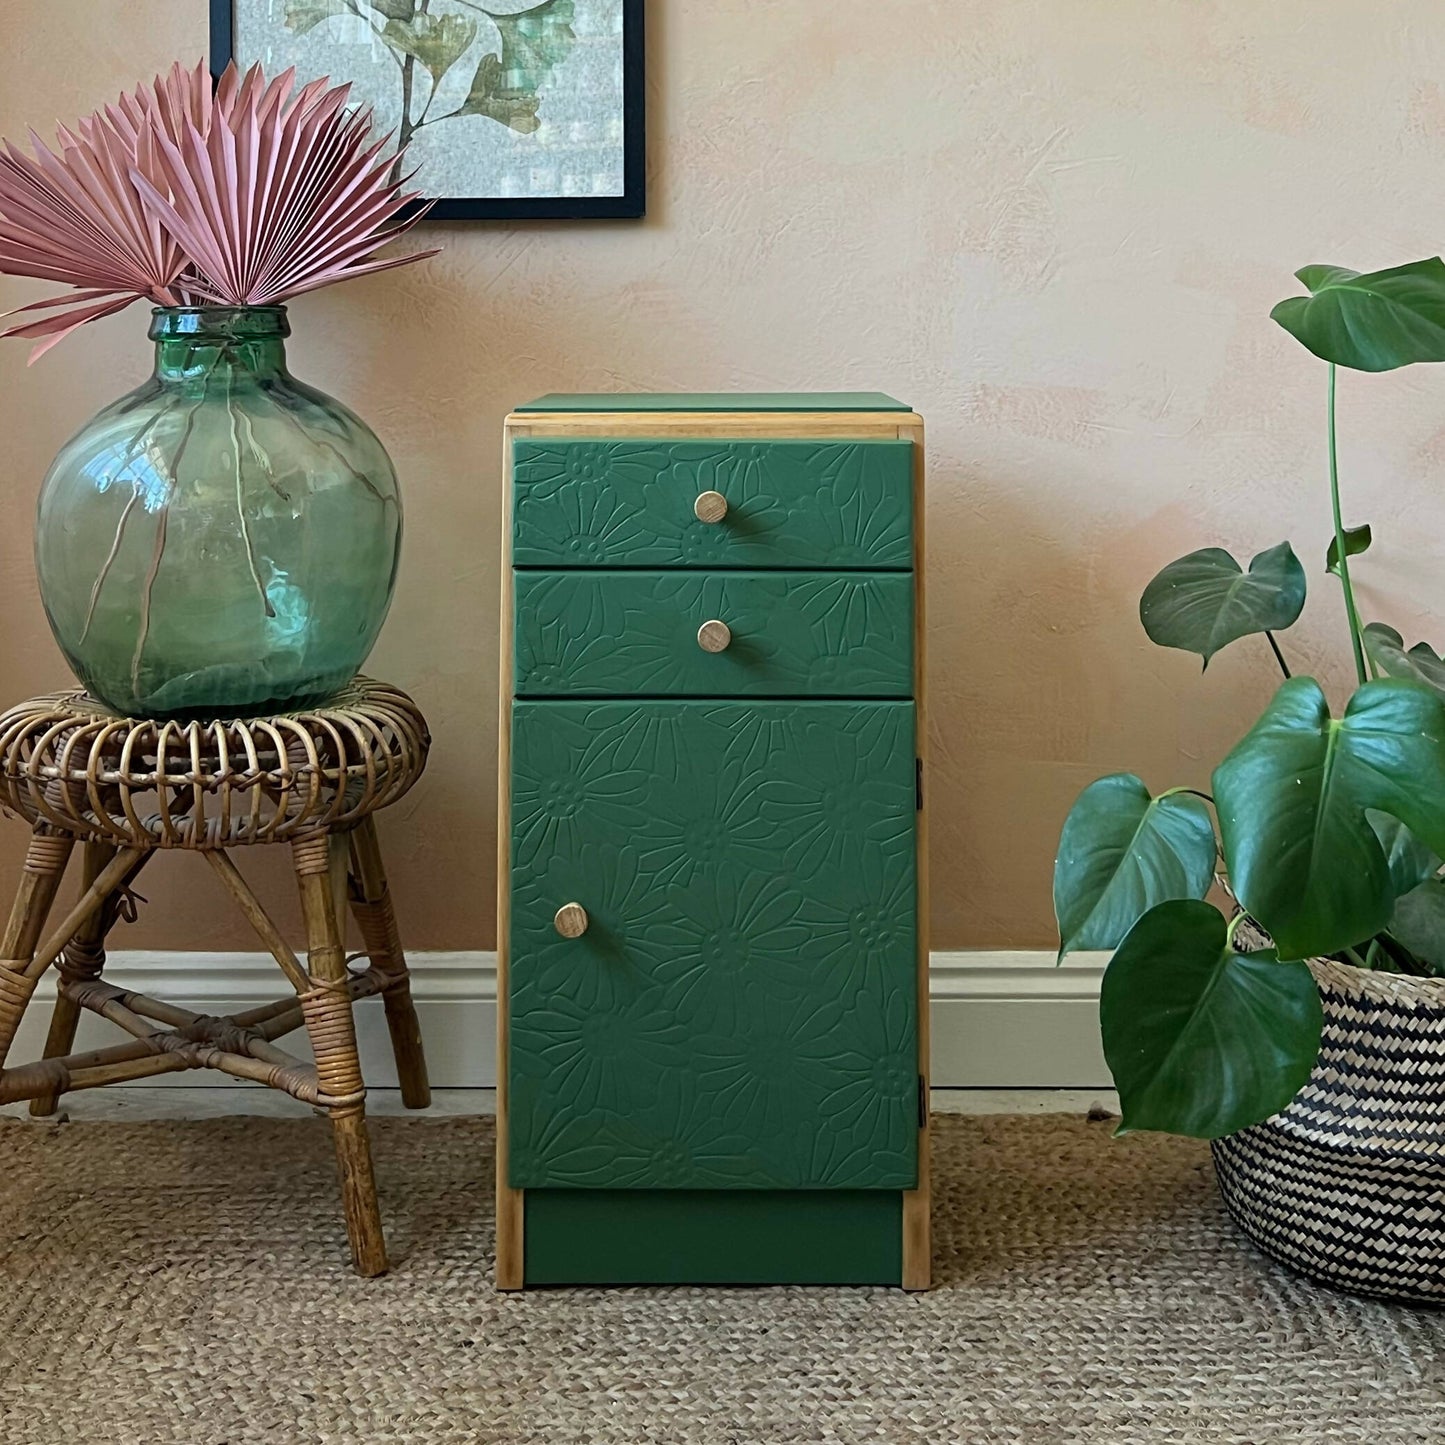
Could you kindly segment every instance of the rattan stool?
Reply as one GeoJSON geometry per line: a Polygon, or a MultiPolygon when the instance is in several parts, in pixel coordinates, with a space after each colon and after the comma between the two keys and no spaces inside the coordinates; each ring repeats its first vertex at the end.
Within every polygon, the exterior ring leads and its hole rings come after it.
{"type": "Polygon", "coordinates": [[[79,690],[39,697],[0,715],[0,806],[29,820],[33,830],[12,913],[0,939],[0,1103],[30,1099],[32,1114],[51,1114],[63,1092],[193,1068],[209,1068],[279,1089],[328,1113],[333,1127],[347,1227],[355,1266],[365,1276],[382,1274],[387,1262],[374,1181],[352,1007],[357,999],[382,994],[405,1105],[422,1109],[431,1102],[425,1060],[402,946],[387,887],[372,814],[404,795],[425,767],[429,739],[423,718],[406,694],[360,677],[346,692],[315,710],[238,720],[183,722],[127,719],[108,712],[79,690]],[[105,935],[118,917],[134,915],[133,882],[157,849],[190,849],[204,857],[280,966],[296,995],[231,1017],[205,1017],[103,981],[105,935]],[[291,846],[308,939],[304,967],[237,869],[229,849],[283,841],[291,846]],[[53,962],[58,968],[57,996],[43,1061],[7,1069],[4,1060],[38,981],[53,962]],[[96,1012],[132,1036],[129,1041],[83,1054],[71,1054],[81,1008],[96,1012]],[[83,844],[83,887],[75,906],[42,942],[42,932],[75,844],[83,844]],[[353,972],[345,955],[343,922],[347,900],[362,934],[368,966],[353,972]],[[315,1065],[284,1052],[274,1041],[305,1025],[315,1065]]]}

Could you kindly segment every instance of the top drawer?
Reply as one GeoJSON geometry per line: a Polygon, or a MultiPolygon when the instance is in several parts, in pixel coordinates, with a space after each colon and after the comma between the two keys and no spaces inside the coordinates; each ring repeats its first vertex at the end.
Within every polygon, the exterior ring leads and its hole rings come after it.
{"type": "Polygon", "coordinates": [[[514,564],[518,566],[668,566],[908,569],[912,564],[912,443],[905,440],[612,440],[517,438],[514,445],[514,564]],[[727,508],[719,521],[703,521],[698,514],[720,509],[709,493],[720,495],[727,508]]]}

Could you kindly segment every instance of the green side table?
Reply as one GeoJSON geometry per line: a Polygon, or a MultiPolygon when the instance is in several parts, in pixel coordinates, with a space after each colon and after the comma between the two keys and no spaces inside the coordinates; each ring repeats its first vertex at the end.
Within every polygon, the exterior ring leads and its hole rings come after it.
{"type": "Polygon", "coordinates": [[[922,419],[890,397],[872,393],[793,396],[546,396],[506,420],[508,507],[500,754],[498,1284],[888,1283],[918,1290],[929,1286],[926,850],[923,780],[922,419]]]}

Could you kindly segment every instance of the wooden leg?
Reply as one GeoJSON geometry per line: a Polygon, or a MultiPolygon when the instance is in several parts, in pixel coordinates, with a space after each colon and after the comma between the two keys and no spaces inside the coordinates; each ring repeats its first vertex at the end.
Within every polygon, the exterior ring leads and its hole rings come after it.
{"type": "MultiPolygon", "coordinates": [[[[113,893],[85,922],[66,946],[57,967],[63,981],[77,981],[100,978],[105,962],[104,941],[116,915],[113,893]]],[[[68,1056],[73,1049],[81,1009],[66,993],[60,991],[56,998],[43,1055],[46,1060],[68,1056]]],[[[114,845],[93,841],[84,844],[83,888],[90,888],[117,851],[114,845]]],[[[30,1104],[30,1113],[38,1118],[53,1115],[58,1107],[59,1095],[52,1093],[35,1097],[30,1104]]]]}
{"type": "Polygon", "coordinates": [[[0,941],[0,1070],[3,1065],[38,979],[27,976],[73,846],[73,839],[38,827],[33,832],[10,917],[0,941]]]}
{"type": "Polygon", "coordinates": [[[420,1027],[411,993],[408,968],[390,896],[373,818],[369,815],[351,832],[351,905],[372,964],[398,980],[384,991],[383,1000],[404,1106],[411,1109],[426,1109],[432,1102],[420,1027]]]}
{"type": "Polygon", "coordinates": [[[332,841],[326,834],[312,834],[293,842],[293,856],[307,933],[309,989],[300,999],[315,1059],[323,1106],[332,1120],[342,1198],[353,1261],[358,1272],[369,1277],[385,1273],[388,1267],[364,1111],[365,1092],[359,1061],[351,1001],[346,986],[347,970],[332,886],[332,851],[346,846],[344,835],[332,841]]]}

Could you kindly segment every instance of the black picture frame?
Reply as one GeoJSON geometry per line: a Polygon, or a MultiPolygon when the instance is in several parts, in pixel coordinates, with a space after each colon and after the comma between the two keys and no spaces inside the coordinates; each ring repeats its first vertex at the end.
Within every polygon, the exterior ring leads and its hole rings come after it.
{"type": "MultiPolygon", "coordinates": [[[[435,200],[428,213],[428,220],[457,221],[554,219],[563,220],[608,218],[635,219],[645,216],[645,0],[621,0],[623,12],[623,194],[615,196],[480,198],[448,198],[435,200]]],[[[235,56],[234,0],[210,0],[210,69],[215,80],[235,56]]]]}

